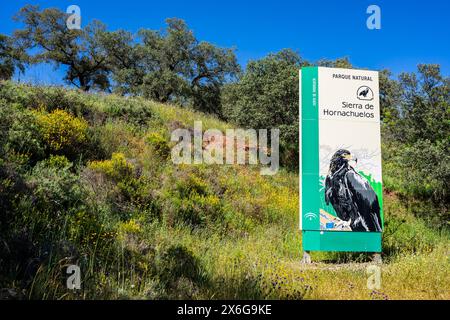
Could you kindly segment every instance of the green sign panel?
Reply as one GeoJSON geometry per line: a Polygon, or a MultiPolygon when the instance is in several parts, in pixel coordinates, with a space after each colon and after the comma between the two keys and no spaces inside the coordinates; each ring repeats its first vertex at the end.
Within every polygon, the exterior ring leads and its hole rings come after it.
{"type": "Polygon", "coordinates": [[[316,67],[304,67],[300,72],[300,228],[302,232],[302,242],[304,250],[339,251],[358,251],[381,252],[381,234],[383,227],[381,157],[379,92],[378,73],[374,71],[316,67]]]}

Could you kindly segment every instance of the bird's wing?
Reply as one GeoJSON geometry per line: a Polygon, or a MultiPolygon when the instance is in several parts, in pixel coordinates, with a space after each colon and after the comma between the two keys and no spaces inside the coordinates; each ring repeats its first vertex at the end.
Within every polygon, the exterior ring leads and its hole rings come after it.
{"type": "Polygon", "coordinates": [[[344,171],[341,176],[335,174],[327,177],[326,185],[326,189],[325,193],[327,206],[330,202],[337,215],[341,220],[347,221],[350,219],[354,219],[355,215],[357,215],[356,207],[353,203],[352,196],[350,192],[345,185],[344,179],[345,173],[344,171]]]}
{"type": "Polygon", "coordinates": [[[356,205],[361,216],[365,221],[370,231],[381,231],[381,227],[380,208],[378,198],[375,192],[366,179],[353,170],[349,170],[346,174],[346,182],[349,189],[352,193],[354,198],[354,204],[356,205]]]}

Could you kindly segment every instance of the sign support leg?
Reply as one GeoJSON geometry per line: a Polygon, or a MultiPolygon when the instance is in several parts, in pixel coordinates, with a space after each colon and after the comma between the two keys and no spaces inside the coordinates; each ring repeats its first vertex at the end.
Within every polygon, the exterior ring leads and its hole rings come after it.
{"type": "Polygon", "coordinates": [[[301,263],[306,264],[311,264],[312,262],[310,254],[308,251],[303,251],[303,256],[301,262],[301,263]]]}
{"type": "Polygon", "coordinates": [[[374,253],[372,257],[372,261],[377,264],[382,264],[382,258],[380,253],[374,253]]]}

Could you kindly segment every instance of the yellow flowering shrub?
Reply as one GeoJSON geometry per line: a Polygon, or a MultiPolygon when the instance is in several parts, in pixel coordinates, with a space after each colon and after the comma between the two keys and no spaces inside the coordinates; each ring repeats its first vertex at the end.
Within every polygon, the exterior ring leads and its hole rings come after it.
{"type": "Polygon", "coordinates": [[[152,149],[155,154],[163,159],[167,159],[169,157],[170,153],[170,147],[167,141],[161,134],[156,132],[153,132],[148,135],[147,139],[147,143],[151,146],[152,149]]]}
{"type": "Polygon", "coordinates": [[[50,113],[46,113],[35,111],[35,116],[44,140],[52,152],[75,152],[78,146],[86,141],[86,134],[88,127],[88,123],[83,119],[75,117],[63,110],[57,109],[50,113]]]}
{"type": "Polygon", "coordinates": [[[93,170],[101,173],[111,180],[115,182],[115,190],[123,196],[122,200],[131,203],[141,210],[149,209],[151,199],[148,184],[149,180],[145,177],[138,177],[135,173],[135,166],[126,159],[124,153],[113,153],[111,160],[97,161],[92,161],[88,163],[88,167],[93,170]]]}
{"type": "Polygon", "coordinates": [[[137,235],[141,233],[142,232],[142,228],[140,224],[138,223],[136,219],[131,219],[128,221],[119,223],[118,228],[118,233],[120,238],[123,239],[128,235],[137,235]]]}
{"type": "Polygon", "coordinates": [[[92,161],[88,163],[88,167],[96,171],[104,173],[107,176],[117,181],[120,181],[132,175],[134,168],[132,164],[127,161],[123,153],[113,153],[111,160],[97,161],[92,161]]]}

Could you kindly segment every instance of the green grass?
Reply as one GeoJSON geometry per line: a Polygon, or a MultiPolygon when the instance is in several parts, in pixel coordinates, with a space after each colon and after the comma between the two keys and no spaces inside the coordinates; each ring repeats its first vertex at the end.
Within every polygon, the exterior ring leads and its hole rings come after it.
{"type": "Polygon", "coordinates": [[[171,130],[180,127],[192,128],[195,120],[203,120],[203,129],[216,128],[223,130],[232,126],[213,117],[174,106],[164,105],[140,99],[88,94],[56,88],[33,87],[6,82],[0,89],[0,110],[4,116],[0,154],[0,191],[2,199],[1,240],[8,245],[8,251],[2,246],[0,287],[14,289],[21,298],[56,299],[382,299],[450,299],[449,232],[445,229],[432,228],[411,205],[410,201],[390,192],[384,195],[385,232],[383,242],[382,288],[376,291],[367,289],[367,254],[314,252],[312,257],[316,263],[310,266],[301,265],[301,234],[298,229],[298,175],[283,169],[275,176],[261,176],[258,167],[248,166],[173,165],[164,150],[171,146],[169,139],[171,130]],[[46,115],[56,109],[62,109],[72,116],[86,119],[89,125],[85,141],[79,141],[60,150],[78,150],[77,155],[51,150],[47,141],[39,136],[42,128],[33,129],[33,118],[25,123],[16,121],[32,110],[46,115]],[[74,293],[65,288],[65,268],[70,264],[78,264],[82,271],[82,289],[74,293]],[[30,141],[34,142],[23,146],[16,141],[30,141]]]}

